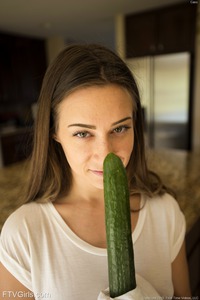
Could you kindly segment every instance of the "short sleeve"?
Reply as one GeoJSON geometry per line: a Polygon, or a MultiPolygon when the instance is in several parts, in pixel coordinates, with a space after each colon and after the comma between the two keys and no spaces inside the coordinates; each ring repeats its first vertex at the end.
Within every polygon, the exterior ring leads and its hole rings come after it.
{"type": "Polygon", "coordinates": [[[172,263],[178,254],[183,243],[185,238],[186,228],[186,223],[185,218],[176,200],[170,196],[169,195],[170,202],[169,207],[170,205],[170,209],[169,209],[171,216],[169,219],[170,220],[170,224],[171,248],[171,261],[172,263]]]}
{"type": "Polygon", "coordinates": [[[23,208],[20,208],[9,217],[3,226],[0,238],[0,261],[9,272],[20,282],[26,287],[30,290],[32,289],[31,283],[30,260],[30,253],[28,245],[28,239],[26,231],[26,227],[23,221],[23,208]]]}

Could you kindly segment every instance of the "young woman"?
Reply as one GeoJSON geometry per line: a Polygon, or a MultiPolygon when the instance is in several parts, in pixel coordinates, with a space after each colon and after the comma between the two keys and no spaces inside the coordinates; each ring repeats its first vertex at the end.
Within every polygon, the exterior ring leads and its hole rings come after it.
{"type": "Polygon", "coordinates": [[[126,168],[130,187],[130,201],[136,273],[144,278],[152,285],[161,297],[190,296],[190,292],[184,242],[185,230],[185,220],[175,200],[156,175],[148,170],[145,159],[145,149],[143,135],[143,126],[140,99],[136,83],[130,71],[121,59],[113,52],[101,46],[95,45],[71,45],[61,52],[47,70],[41,91],[35,128],[34,145],[31,161],[30,179],[26,199],[27,203],[12,214],[5,223],[1,236],[1,252],[0,285],[1,296],[5,299],[30,299],[30,297],[37,299],[82,300],[96,300],[100,292],[108,287],[108,278],[103,189],[103,161],[108,153],[112,152],[119,156],[126,168]]]}

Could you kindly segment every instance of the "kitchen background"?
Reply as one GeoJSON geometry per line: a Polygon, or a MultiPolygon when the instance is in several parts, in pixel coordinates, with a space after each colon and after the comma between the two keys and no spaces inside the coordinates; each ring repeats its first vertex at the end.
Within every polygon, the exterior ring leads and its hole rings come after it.
{"type": "Polygon", "coordinates": [[[165,182],[177,192],[177,200],[186,218],[187,228],[187,252],[193,296],[200,296],[200,116],[200,11],[198,1],[182,1],[162,0],[162,6],[159,0],[146,1],[114,0],[103,0],[99,1],[85,0],[83,6],[81,1],[44,0],[38,5],[35,0],[31,5],[25,0],[14,2],[10,0],[1,0],[0,5],[0,230],[7,217],[21,204],[28,171],[28,163],[26,159],[31,152],[32,130],[37,108],[36,104],[43,76],[47,66],[61,49],[72,42],[97,42],[117,51],[130,67],[134,74],[139,86],[143,108],[146,141],[149,167],[157,172],[165,182]]]}

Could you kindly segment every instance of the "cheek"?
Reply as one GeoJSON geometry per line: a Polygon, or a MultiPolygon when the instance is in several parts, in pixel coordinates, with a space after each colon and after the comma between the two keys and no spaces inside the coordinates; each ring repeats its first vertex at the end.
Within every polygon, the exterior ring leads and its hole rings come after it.
{"type": "Polygon", "coordinates": [[[127,165],[130,159],[131,155],[133,151],[134,145],[134,134],[132,134],[128,139],[126,145],[125,152],[126,150],[126,165],[127,165]]]}
{"type": "Polygon", "coordinates": [[[134,133],[132,130],[127,136],[125,141],[126,147],[126,151],[128,152],[133,150],[134,142],[134,133]]]}
{"type": "Polygon", "coordinates": [[[133,149],[134,143],[134,132],[131,132],[131,133],[128,139],[128,147],[132,149],[133,149]]]}
{"type": "Polygon", "coordinates": [[[69,146],[68,144],[64,145],[62,145],[63,150],[65,154],[65,156],[68,162],[71,167],[72,168],[78,166],[76,167],[80,167],[87,159],[89,155],[89,151],[87,151],[86,152],[85,147],[81,147],[80,145],[73,144],[73,143],[69,141],[69,146]]]}

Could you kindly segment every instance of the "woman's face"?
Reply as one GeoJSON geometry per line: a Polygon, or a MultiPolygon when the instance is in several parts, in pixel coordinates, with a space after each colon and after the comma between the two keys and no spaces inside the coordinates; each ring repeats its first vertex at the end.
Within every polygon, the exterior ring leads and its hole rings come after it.
{"type": "Polygon", "coordinates": [[[65,154],[72,171],[73,180],[73,184],[77,184],[77,186],[86,188],[94,187],[99,189],[103,189],[103,162],[107,154],[112,152],[119,156],[126,167],[128,163],[133,149],[134,142],[133,119],[133,100],[127,90],[119,86],[111,85],[89,87],[80,89],[75,91],[65,98],[60,104],[58,108],[57,130],[55,138],[61,145],[65,154]]]}

